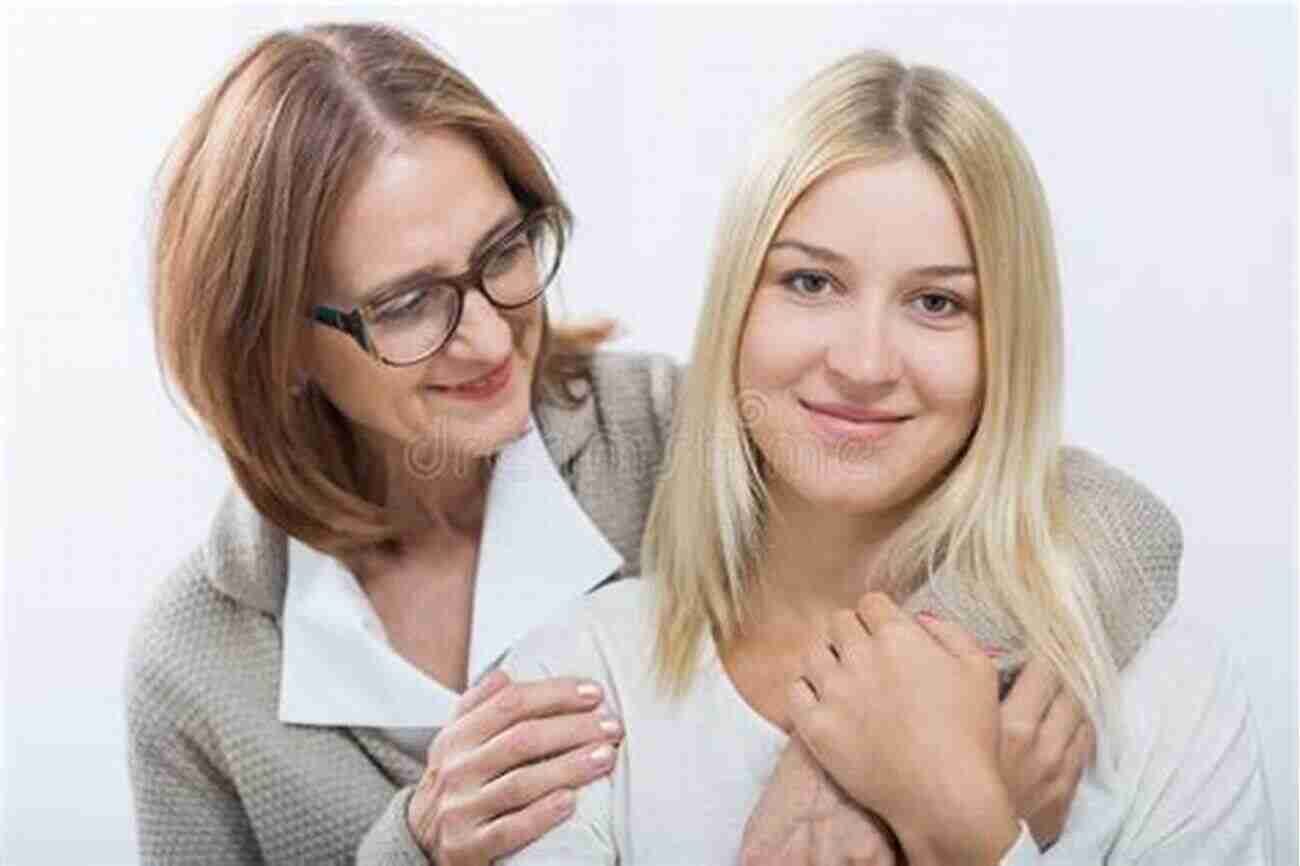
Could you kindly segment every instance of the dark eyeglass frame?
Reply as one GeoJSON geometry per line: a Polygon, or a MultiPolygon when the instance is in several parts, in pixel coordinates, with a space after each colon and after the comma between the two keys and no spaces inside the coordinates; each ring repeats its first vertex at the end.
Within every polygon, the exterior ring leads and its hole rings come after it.
{"type": "Polygon", "coordinates": [[[545,206],[530,211],[512,228],[493,241],[474,258],[469,269],[460,274],[437,277],[430,282],[451,286],[457,293],[451,323],[441,341],[414,360],[395,361],[385,357],[376,348],[367,331],[367,322],[372,321],[375,309],[393,298],[389,293],[357,307],[348,312],[322,305],[314,306],[309,317],[312,322],[328,326],[349,335],[372,358],[386,366],[403,367],[418,364],[442,350],[450,341],[460,323],[466,293],[478,290],[496,309],[509,310],[519,309],[534,302],[543,295],[558,273],[566,242],[566,227],[560,208],[545,206]],[[484,276],[485,266],[518,238],[542,222],[549,222],[556,240],[555,262],[549,274],[544,275],[536,292],[526,300],[512,303],[503,303],[492,297],[486,286],[484,276]]]}

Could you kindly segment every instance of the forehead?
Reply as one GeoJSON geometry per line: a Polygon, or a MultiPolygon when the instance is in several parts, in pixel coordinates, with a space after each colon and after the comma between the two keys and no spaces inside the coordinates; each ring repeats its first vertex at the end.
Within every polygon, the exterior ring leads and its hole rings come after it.
{"type": "Polygon", "coordinates": [[[973,264],[959,211],[948,185],[931,166],[918,156],[911,155],[882,163],[853,162],[814,182],[787,214],[779,235],[830,248],[851,259],[881,268],[973,264]]]}
{"type": "Polygon", "coordinates": [[[402,141],[377,155],[343,205],[325,251],[325,262],[335,296],[354,300],[374,286],[414,270],[439,266],[455,272],[467,266],[469,253],[496,221],[516,206],[503,177],[476,142],[455,131],[439,131],[402,141]]]}

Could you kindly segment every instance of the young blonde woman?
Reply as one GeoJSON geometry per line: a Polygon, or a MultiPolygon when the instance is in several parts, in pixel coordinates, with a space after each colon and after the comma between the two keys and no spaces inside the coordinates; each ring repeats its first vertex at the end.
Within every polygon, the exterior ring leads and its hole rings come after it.
{"type": "Polygon", "coordinates": [[[1217,640],[1176,615],[1155,628],[1171,598],[1141,576],[1160,550],[1177,557],[1178,528],[1167,513],[1092,456],[1061,445],[1061,309],[1051,231],[1041,186],[1016,135],[989,101],[948,73],[865,52],[817,74],[767,125],[725,206],[708,292],[677,417],[668,469],[656,495],[643,548],[651,579],[604,588],[518,646],[504,664],[513,677],[577,675],[600,682],[627,729],[613,773],[581,791],[576,815],[509,863],[791,863],[782,846],[743,836],[768,779],[793,753],[830,792],[809,798],[806,822],[825,804],[849,803],[874,819],[857,837],[857,861],[879,864],[1253,864],[1269,862],[1270,842],[1258,745],[1243,684],[1217,640]],[[1025,821],[1023,790],[1006,766],[1038,748],[1087,768],[1061,835],[1044,853],[1025,821]],[[1000,678],[1021,668],[1021,680],[1055,681],[1059,688],[1012,689],[1000,705],[1000,678]],[[1097,727],[1097,755],[1085,745],[1089,726],[1071,715],[1072,704],[1097,727]],[[1022,722],[1004,724],[1013,701],[1022,722]]]}

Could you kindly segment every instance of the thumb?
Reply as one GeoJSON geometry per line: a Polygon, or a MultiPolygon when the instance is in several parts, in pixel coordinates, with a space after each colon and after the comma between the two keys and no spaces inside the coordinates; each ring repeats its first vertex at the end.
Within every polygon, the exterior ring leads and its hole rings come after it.
{"type": "Polygon", "coordinates": [[[916,618],[921,627],[949,653],[959,658],[973,655],[983,658],[987,655],[972,634],[956,622],[942,620],[927,612],[920,612],[916,618]]]}

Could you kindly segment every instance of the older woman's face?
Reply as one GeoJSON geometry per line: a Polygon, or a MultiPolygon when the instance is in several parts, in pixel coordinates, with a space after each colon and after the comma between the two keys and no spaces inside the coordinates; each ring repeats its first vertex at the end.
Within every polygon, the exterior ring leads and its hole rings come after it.
{"type": "MultiPolygon", "coordinates": [[[[310,327],[308,376],[371,442],[384,449],[420,443],[424,462],[471,458],[495,452],[528,429],[532,377],[542,334],[542,301],[511,311],[496,310],[479,291],[466,294],[458,328],[442,350],[414,366],[394,367],[377,363],[343,332],[317,325],[310,327]]],[[[451,276],[468,270],[474,251],[515,225],[523,214],[499,171],[473,141],[449,130],[416,138],[378,156],[344,206],[324,252],[331,285],[314,296],[315,302],[348,311],[370,299],[377,288],[418,270],[451,276]]]]}
{"type": "Polygon", "coordinates": [[[770,466],[769,482],[811,502],[856,514],[887,512],[910,504],[958,453],[974,428],[981,406],[982,384],[978,287],[960,216],[947,187],[927,164],[915,156],[876,165],[855,163],[820,180],[790,209],[767,254],[742,336],[738,371],[743,414],[753,439],[770,466]]]}

